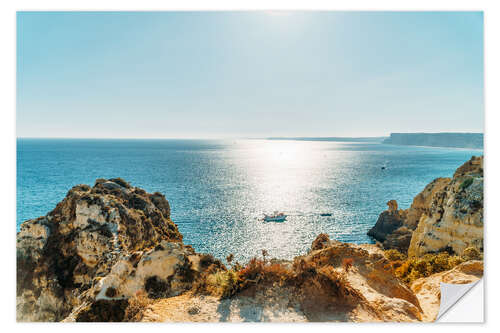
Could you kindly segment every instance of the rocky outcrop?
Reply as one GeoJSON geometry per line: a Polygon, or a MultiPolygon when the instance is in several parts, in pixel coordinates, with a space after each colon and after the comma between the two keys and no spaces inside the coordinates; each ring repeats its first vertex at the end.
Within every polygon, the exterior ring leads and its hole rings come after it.
{"type": "Polygon", "coordinates": [[[434,321],[439,313],[441,292],[440,291],[440,283],[461,284],[471,283],[480,279],[483,275],[483,261],[472,260],[461,264],[448,271],[434,274],[428,277],[417,279],[411,284],[411,288],[417,297],[423,309],[423,321],[434,321]]]}
{"type": "Polygon", "coordinates": [[[410,208],[403,210],[398,210],[398,206],[396,200],[391,200],[387,203],[389,209],[381,213],[375,225],[368,231],[368,235],[374,238],[383,244],[384,248],[389,249],[393,248],[403,252],[407,252],[412,237],[413,231],[417,226],[421,216],[425,213],[430,211],[430,205],[434,194],[445,187],[449,182],[450,178],[437,178],[426,186],[423,191],[418,194],[414,199],[410,208]]]}
{"type": "Polygon", "coordinates": [[[394,231],[403,226],[405,216],[404,211],[396,209],[398,208],[396,200],[392,200],[387,203],[389,209],[381,213],[375,225],[369,230],[367,234],[372,237],[381,242],[385,241],[388,235],[392,234],[394,231]]]}
{"type": "MultiPolygon", "coordinates": [[[[170,219],[170,208],[168,202],[161,193],[150,194],[141,189],[132,187],[121,179],[99,179],[94,186],[80,185],[73,187],[53,211],[49,212],[46,216],[24,222],[17,236],[17,319],[23,321],[57,321],[66,317],[74,308],[82,303],[81,294],[97,285],[102,287],[102,291],[96,298],[109,298],[111,294],[116,293],[115,297],[125,297],[139,288],[140,279],[145,280],[157,274],[156,270],[147,268],[147,259],[155,254],[147,251],[163,244],[171,244],[168,248],[174,246],[181,247],[182,237],[176,226],[170,219]],[[119,283],[125,273],[135,274],[135,278],[128,284],[119,283]],[[113,292],[107,287],[114,287],[113,292]]],[[[175,258],[163,265],[184,266],[192,252],[177,249],[183,254],[175,253],[175,258]]],[[[165,272],[160,278],[166,278],[165,272]]]]}
{"type": "Polygon", "coordinates": [[[418,226],[413,233],[408,252],[409,256],[419,256],[426,253],[443,251],[444,250],[461,255],[466,248],[471,246],[483,252],[483,157],[475,157],[457,169],[451,181],[443,188],[434,194],[428,211],[423,214],[419,221],[418,226]]]}
{"type": "Polygon", "coordinates": [[[385,249],[395,249],[413,256],[418,256],[430,252],[437,252],[446,250],[460,255],[466,247],[473,246],[482,251],[483,228],[482,224],[483,212],[483,176],[482,165],[483,157],[474,157],[469,161],[459,167],[452,178],[437,178],[427,185],[414,199],[410,207],[405,210],[397,210],[397,204],[394,199],[388,202],[389,209],[381,213],[375,225],[369,230],[368,234],[381,243],[385,249]]]}
{"type": "Polygon", "coordinates": [[[422,310],[417,298],[407,286],[395,277],[388,261],[377,246],[357,245],[335,241],[323,241],[323,247],[304,256],[294,258],[294,267],[314,268],[319,277],[317,281],[313,278],[302,283],[298,291],[300,308],[316,321],[330,320],[335,317],[340,318],[339,313],[335,313],[335,308],[342,309],[342,320],[359,322],[372,321],[417,321],[421,319],[422,310]],[[336,274],[340,287],[344,288],[349,297],[332,299],[328,290],[323,283],[323,276],[331,276],[332,272],[336,274]]]}
{"type": "Polygon", "coordinates": [[[138,251],[122,255],[118,261],[112,266],[108,274],[103,277],[97,277],[92,286],[79,297],[80,302],[64,320],[65,322],[82,321],[86,322],[105,321],[124,321],[126,310],[128,306],[128,300],[140,295],[144,295],[149,299],[162,299],[177,296],[193,288],[193,284],[206,269],[212,265],[224,270],[223,265],[210,256],[195,253],[193,249],[178,242],[164,241],[163,241],[152,249],[145,251],[138,251]],[[113,317],[110,318],[108,311],[103,311],[103,307],[113,310],[113,317]]]}
{"type": "Polygon", "coordinates": [[[423,214],[428,214],[431,208],[432,201],[435,194],[444,189],[448,185],[451,180],[450,178],[437,178],[428,184],[420,193],[415,196],[411,205],[409,209],[405,210],[405,219],[404,223],[409,229],[414,230],[417,226],[423,214]]]}

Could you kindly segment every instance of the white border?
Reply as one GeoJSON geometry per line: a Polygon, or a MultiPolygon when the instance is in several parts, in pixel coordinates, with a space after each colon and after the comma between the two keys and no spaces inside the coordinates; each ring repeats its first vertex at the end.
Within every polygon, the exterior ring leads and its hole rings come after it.
{"type": "Polygon", "coordinates": [[[2,233],[3,273],[1,277],[3,292],[1,312],[4,330],[29,331],[61,331],[70,329],[76,331],[97,330],[112,330],[135,331],[139,329],[148,330],[181,330],[194,331],[202,330],[217,331],[236,330],[244,332],[267,331],[282,329],[293,332],[301,332],[308,330],[355,332],[364,329],[379,331],[400,331],[443,330],[466,331],[487,329],[497,325],[499,316],[494,302],[499,294],[498,284],[489,282],[488,278],[498,276],[500,265],[495,261],[499,242],[494,237],[500,237],[500,215],[495,207],[499,197],[500,181],[499,155],[495,145],[500,142],[500,119],[496,111],[500,109],[499,99],[500,23],[499,1],[428,0],[412,1],[389,0],[367,1],[298,1],[294,0],[282,1],[264,0],[242,1],[219,0],[203,1],[151,1],[147,0],[135,1],[130,0],[110,1],[95,0],[79,1],[47,0],[42,2],[25,0],[15,1],[4,1],[1,5],[0,18],[2,41],[4,46],[0,52],[2,105],[0,127],[2,160],[1,167],[1,212],[3,227],[2,233]],[[316,323],[304,325],[296,324],[249,324],[245,325],[227,324],[212,325],[208,324],[147,325],[135,324],[110,325],[104,324],[73,325],[51,324],[15,324],[15,219],[16,162],[15,141],[15,49],[16,45],[15,30],[15,11],[20,10],[258,10],[256,9],[354,10],[485,10],[485,89],[486,122],[485,131],[485,166],[486,178],[485,201],[485,250],[486,273],[485,284],[486,293],[485,318],[487,324],[482,325],[472,324],[442,324],[436,325],[416,324],[322,324],[316,323]]]}

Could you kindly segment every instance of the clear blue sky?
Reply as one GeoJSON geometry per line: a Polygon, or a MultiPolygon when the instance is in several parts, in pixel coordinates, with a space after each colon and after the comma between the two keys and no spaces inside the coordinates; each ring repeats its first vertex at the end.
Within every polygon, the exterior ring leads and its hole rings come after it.
{"type": "Polygon", "coordinates": [[[21,12],[17,19],[17,137],[147,137],[158,138],[187,137],[306,136],[380,136],[395,132],[483,131],[483,14],[479,12],[232,12],[127,12],[118,13],[52,12],[31,13],[21,12]]]}

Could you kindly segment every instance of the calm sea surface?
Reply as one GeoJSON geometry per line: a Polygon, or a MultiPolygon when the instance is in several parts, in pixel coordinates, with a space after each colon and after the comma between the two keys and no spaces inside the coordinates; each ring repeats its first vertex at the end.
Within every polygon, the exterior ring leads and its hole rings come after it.
{"type": "Polygon", "coordinates": [[[70,188],[78,183],[93,185],[96,178],[122,177],[133,185],[151,192],[159,191],[165,194],[171,205],[173,219],[184,236],[184,242],[191,245],[198,251],[211,253],[222,259],[232,252],[238,260],[246,260],[266,249],[272,257],[291,258],[306,251],[317,234],[324,232],[338,240],[357,243],[373,242],[365,233],[376,221],[379,213],[385,209],[387,200],[396,199],[402,208],[407,208],[415,195],[434,178],[452,176],[454,170],[472,156],[482,154],[482,150],[469,150],[386,145],[375,143],[251,140],[210,141],[206,140],[87,140],[17,139],[17,226],[25,220],[44,215],[63,199],[70,188]],[[277,209],[290,215],[285,223],[269,223],[259,221],[265,212],[269,213],[277,209]],[[319,213],[332,213],[331,217],[322,217],[319,213]]]}

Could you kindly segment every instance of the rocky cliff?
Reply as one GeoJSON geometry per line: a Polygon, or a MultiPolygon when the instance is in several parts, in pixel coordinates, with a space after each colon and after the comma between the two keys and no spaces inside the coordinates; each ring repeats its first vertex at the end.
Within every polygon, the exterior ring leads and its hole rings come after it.
{"type": "Polygon", "coordinates": [[[73,187],[55,209],[43,217],[24,222],[17,236],[17,319],[25,321],[58,321],[64,319],[75,308],[89,300],[123,300],[142,289],[151,294],[160,289],[166,295],[180,293],[189,287],[189,269],[196,270],[190,262],[198,260],[192,249],[182,244],[182,236],[170,218],[169,202],[159,193],[150,194],[141,189],[132,187],[121,179],[99,179],[94,186],[80,185],[73,187]]]}
{"type": "Polygon", "coordinates": [[[398,210],[395,200],[388,201],[389,209],[381,213],[374,227],[369,230],[368,234],[383,244],[384,248],[389,249],[393,248],[413,256],[418,256],[428,253],[440,252],[445,250],[453,254],[461,255],[467,247],[474,247],[481,251],[483,250],[483,157],[472,157],[469,161],[457,169],[452,178],[437,178],[426,186],[423,191],[415,197],[411,206],[405,210],[398,210]]]}
{"type": "Polygon", "coordinates": [[[451,178],[437,178],[426,186],[423,191],[418,194],[414,199],[409,209],[403,210],[399,209],[396,200],[391,200],[387,203],[389,209],[381,213],[375,225],[368,231],[368,235],[383,243],[384,248],[388,249],[393,248],[406,253],[409,247],[413,233],[417,226],[423,214],[430,212],[431,202],[434,195],[445,187],[450,182],[451,178]]]}
{"type": "Polygon", "coordinates": [[[444,187],[433,195],[428,211],[422,214],[417,227],[413,233],[408,252],[409,256],[417,256],[431,252],[438,252],[444,250],[461,255],[467,247],[473,247],[483,252],[483,157],[474,157],[456,171],[451,181],[444,187]]]}

